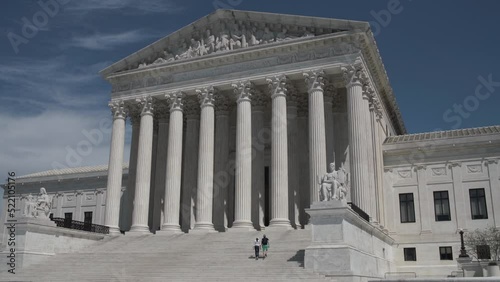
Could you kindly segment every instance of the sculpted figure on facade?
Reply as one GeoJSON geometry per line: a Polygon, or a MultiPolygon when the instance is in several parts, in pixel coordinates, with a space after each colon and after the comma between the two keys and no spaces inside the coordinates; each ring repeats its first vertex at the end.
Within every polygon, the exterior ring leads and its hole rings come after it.
{"type": "Polygon", "coordinates": [[[23,215],[27,217],[33,217],[34,210],[35,212],[36,210],[36,200],[34,196],[30,193],[26,198],[23,215]]]}
{"type": "Polygon", "coordinates": [[[320,187],[320,201],[333,201],[331,200],[346,201],[349,187],[349,175],[345,168],[344,163],[342,163],[340,169],[335,171],[335,164],[336,163],[332,162],[329,167],[330,171],[317,180],[320,187]]]}

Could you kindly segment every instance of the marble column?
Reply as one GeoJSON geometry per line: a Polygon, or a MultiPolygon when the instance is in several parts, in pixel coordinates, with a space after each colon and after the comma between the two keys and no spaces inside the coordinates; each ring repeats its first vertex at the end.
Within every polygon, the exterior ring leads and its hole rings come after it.
{"type": "Polygon", "coordinates": [[[151,228],[153,230],[159,230],[164,220],[164,199],[165,195],[166,173],[168,142],[169,120],[169,106],[166,101],[158,102],[155,108],[155,115],[158,121],[158,133],[156,165],[155,170],[155,186],[153,202],[153,222],[151,228]]]}
{"type": "Polygon", "coordinates": [[[365,152],[369,145],[368,141],[366,137],[366,133],[370,125],[366,123],[363,111],[367,111],[370,109],[364,107],[365,103],[363,99],[363,86],[366,82],[367,78],[361,61],[357,61],[353,64],[342,68],[347,91],[348,117],[349,147],[349,154],[351,178],[351,201],[368,214],[370,206],[366,203],[371,199],[366,199],[366,192],[369,188],[368,176],[369,166],[368,154],[365,152]]]}
{"type": "Polygon", "coordinates": [[[126,111],[123,101],[118,102],[111,102],[109,105],[113,114],[113,127],[111,135],[111,147],[109,155],[108,176],[106,204],[106,213],[104,221],[104,224],[109,227],[109,234],[120,234],[120,229],[119,225],[120,217],[120,202],[122,185],[123,169],[123,149],[125,145],[125,123],[126,111]]]}
{"type": "Polygon", "coordinates": [[[335,145],[334,134],[334,123],[333,104],[334,96],[336,93],[336,89],[333,84],[329,83],[326,87],[324,94],[324,108],[325,120],[326,154],[326,161],[327,167],[331,163],[335,162],[337,165],[337,161],[335,158],[334,151],[335,145]]]}
{"type": "Polygon", "coordinates": [[[212,219],[214,187],[213,188],[214,175],[214,156],[215,120],[214,97],[214,87],[207,87],[209,88],[198,89],[197,92],[201,108],[199,144],[198,179],[198,185],[196,201],[196,222],[194,228],[195,231],[215,231],[212,219]]]}
{"type": "Polygon", "coordinates": [[[236,143],[235,186],[235,220],[233,224],[233,228],[238,228],[252,230],[254,229],[251,219],[252,173],[252,151],[251,98],[252,84],[248,81],[236,83],[232,85],[237,98],[237,122],[236,143]]]}
{"type": "MultiPolygon", "coordinates": [[[[376,194],[375,173],[374,152],[374,137],[373,130],[374,122],[372,125],[372,115],[370,109],[370,100],[374,99],[376,95],[373,87],[370,82],[363,86],[363,115],[364,123],[369,125],[365,133],[366,142],[368,145],[365,149],[366,158],[369,161],[368,166],[368,185],[367,189],[364,189],[365,194],[366,204],[368,207],[367,213],[368,213],[370,217],[370,221],[378,225],[377,206],[378,203],[376,194]]],[[[373,121],[375,120],[373,117],[373,121]]]]}
{"type": "MultiPolygon", "coordinates": [[[[151,166],[150,188],[149,193],[149,199],[148,222],[148,226],[150,227],[150,231],[154,233],[158,225],[153,222],[154,218],[155,196],[155,192],[157,188],[155,184],[156,184],[156,170],[157,152],[158,138],[159,124],[156,115],[155,111],[153,111],[153,136],[151,166]]],[[[155,110],[156,108],[157,102],[154,106],[155,110]]]]}
{"type": "Polygon", "coordinates": [[[308,137],[306,133],[308,132],[308,93],[298,93],[297,100],[298,100],[297,113],[297,129],[299,133],[297,136],[298,148],[300,148],[298,157],[299,157],[300,170],[301,172],[299,179],[299,197],[300,195],[299,203],[299,221],[302,226],[307,225],[307,214],[305,213],[305,209],[310,207],[310,192],[309,188],[310,184],[309,170],[309,160],[308,137]]]}
{"type": "Polygon", "coordinates": [[[195,221],[195,208],[196,200],[198,165],[199,136],[200,124],[200,109],[199,104],[195,97],[189,96],[184,98],[184,104],[183,113],[184,113],[186,125],[185,124],[186,131],[183,151],[184,151],[182,171],[181,208],[181,227],[182,231],[187,232],[194,227],[195,221]]]}
{"type": "Polygon", "coordinates": [[[141,106],[141,113],[140,130],[137,163],[134,208],[132,218],[132,226],[130,232],[139,233],[149,233],[148,219],[149,203],[149,197],[151,178],[152,151],[153,143],[153,102],[152,97],[149,96],[136,100],[141,106]]]}
{"type": "Polygon", "coordinates": [[[383,152],[380,135],[380,121],[382,118],[382,109],[378,98],[372,98],[370,102],[370,108],[373,138],[372,144],[373,144],[374,167],[375,185],[375,192],[377,201],[376,204],[376,209],[378,222],[382,228],[385,226],[385,206],[383,184],[383,174],[384,170],[383,161],[383,152]]]}
{"type": "Polygon", "coordinates": [[[179,92],[167,94],[166,96],[170,104],[170,113],[168,139],[168,144],[166,164],[166,178],[164,198],[164,220],[160,231],[177,232],[181,232],[179,219],[180,215],[181,187],[182,168],[183,136],[183,94],[179,92]]]}
{"type": "Polygon", "coordinates": [[[123,213],[122,214],[123,220],[122,229],[126,231],[130,230],[132,223],[132,216],[134,207],[135,185],[136,178],[137,160],[138,149],[140,128],[140,110],[136,103],[131,103],[127,105],[127,108],[132,126],[132,134],[129,161],[128,176],[127,187],[125,191],[125,203],[124,208],[122,208],[123,213]]]}
{"type": "Polygon", "coordinates": [[[309,185],[310,191],[310,203],[319,201],[319,188],[318,177],[322,177],[326,172],[326,150],[325,125],[324,104],[324,100],[323,96],[324,92],[324,72],[320,70],[316,70],[314,71],[310,71],[303,74],[305,79],[309,97],[309,143],[310,181],[309,185]]]}
{"type": "Polygon", "coordinates": [[[265,202],[266,198],[265,189],[265,144],[267,137],[265,125],[265,108],[271,101],[269,95],[256,90],[252,98],[252,146],[254,153],[252,164],[252,221],[256,229],[261,230],[265,229],[265,224],[264,220],[265,214],[265,202]]]}
{"type": "MultiPolygon", "coordinates": [[[[59,192],[55,194],[57,201],[56,215],[55,213],[54,217],[59,218],[63,218],[63,214],[62,209],[64,198],[64,193],[59,192]]],[[[105,225],[104,221],[103,223],[102,221],[101,225],[105,225]]],[[[24,210],[24,206],[23,209],[21,210],[24,210]]]]}
{"type": "Polygon", "coordinates": [[[215,120],[216,118],[215,135],[214,178],[213,223],[216,230],[221,232],[226,231],[228,227],[229,217],[227,206],[228,206],[228,188],[233,176],[228,170],[229,168],[229,116],[230,102],[228,98],[220,93],[215,98],[215,120]]]}
{"type": "Polygon", "coordinates": [[[302,228],[300,221],[300,180],[301,176],[300,165],[300,158],[299,154],[303,153],[305,146],[299,148],[299,137],[297,116],[298,108],[298,93],[296,88],[291,85],[287,85],[287,115],[288,149],[288,186],[289,200],[288,198],[289,206],[289,218],[293,227],[298,229],[302,228]]]}
{"type": "Polygon", "coordinates": [[[272,100],[272,134],[271,157],[271,216],[270,227],[290,227],[289,213],[288,168],[288,149],[287,116],[287,100],[286,102],[287,92],[286,84],[287,78],[283,75],[276,76],[266,79],[272,100]]]}
{"type": "Polygon", "coordinates": [[[73,217],[73,220],[79,221],[83,221],[82,202],[83,204],[84,194],[82,190],[78,190],[76,191],[75,192],[75,200],[76,202],[75,213],[73,217]]]}

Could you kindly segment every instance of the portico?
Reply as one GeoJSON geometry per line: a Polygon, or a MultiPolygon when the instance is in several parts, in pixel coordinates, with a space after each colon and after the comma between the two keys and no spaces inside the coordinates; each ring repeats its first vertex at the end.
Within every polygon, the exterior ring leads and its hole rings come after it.
{"type": "MultiPolygon", "coordinates": [[[[365,44],[372,35],[356,31],[366,24],[326,19],[319,20],[316,26],[293,22],[295,16],[285,16],[277,22],[269,16],[265,35],[247,31],[250,26],[260,26],[254,13],[238,11],[236,17],[247,17],[246,21],[233,21],[233,16],[222,10],[217,12],[223,21],[201,20],[125,59],[104,70],[102,74],[113,86],[111,105],[116,124],[112,133],[112,146],[124,143],[123,120],[129,116],[133,129],[130,156],[130,172],[125,204],[120,206],[120,193],[109,193],[107,200],[111,209],[106,209],[106,223],[115,233],[120,230],[141,233],[153,231],[224,231],[230,228],[245,230],[272,228],[300,228],[308,223],[304,211],[313,202],[320,201],[319,182],[330,162],[335,162],[335,168],[345,167],[350,176],[350,188],[347,194],[348,201],[358,206],[377,222],[378,207],[372,204],[380,175],[373,173],[384,170],[371,152],[380,136],[373,129],[371,113],[376,112],[379,124],[391,122],[399,116],[387,117],[383,114],[386,107],[395,107],[388,99],[391,95],[385,84],[386,76],[367,66],[379,60],[371,55],[373,46],[365,44]],[[194,43],[189,47],[181,42],[211,42],[216,34],[215,46],[194,43]],[[273,26],[284,26],[286,33],[271,30],[273,26]],[[212,31],[208,33],[197,33],[198,28],[212,31]]],[[[108,191],[116,191],[122,172],[114,167],[123,160],[119,146],[111,152],[108,191]]]]}

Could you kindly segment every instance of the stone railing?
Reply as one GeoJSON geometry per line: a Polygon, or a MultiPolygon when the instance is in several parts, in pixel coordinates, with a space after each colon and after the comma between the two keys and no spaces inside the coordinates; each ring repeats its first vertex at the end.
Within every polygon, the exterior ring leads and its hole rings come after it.
{"type": "Polygon", "coordinates": [[[96,233],[105,234],[109,234],[109,227],[95,224],[78,221],[73,220],[69,220],[62,218],[53,218],[52,221],[54,221],[58,227],[60,227],[77,230],[86,231],[96,233]]]}

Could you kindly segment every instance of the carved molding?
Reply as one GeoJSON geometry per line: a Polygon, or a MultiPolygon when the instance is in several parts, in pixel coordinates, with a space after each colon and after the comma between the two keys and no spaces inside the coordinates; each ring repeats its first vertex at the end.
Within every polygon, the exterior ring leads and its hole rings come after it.
{"type": "Polygon", "coordinates": [[[359,56],[353,64],[342,67],[341,66],[341,70],[343,74],[344,82],[347,87],[350,87],[350,85],[357,84],[361,86],[366,85],[368,80],[367,74],[361,59],[360,60],[359,56]]]}
{"type": "Polygon", "coordinates": [[[200,107],[196,97],[190,96],[188,96],[184,98],[184,114],[187,120],[188,119],[199,119],[200,115],[200,107]]]}
{"type": "Polygon", "coordinates": [[[452,162],[447,165],[451,168],[456,167],[461,167],[462,165],[462,163],[460,162],[452,162]]]}
{"type": "Polygon", "coordinates": [[[431,170],[432,176],[437,176],[437,177],[441,176],[445,176],[447,175],[447,171],[446,167],[439,167],[437,168],[432,168],[431,170]]]}
{"type": "Polygon", "coordinates": [[[403,170],[398,170],[397,172],[400,178],[405,179],[413,178],[412,177],[412,170],[410,169],[401,169],[403,170]]]}
{"type": "Polygon", "coordinates": [[[304,71],[303,76],[305,80],[308,91],[308,92],[315,91],[323,91],[324,87],[326,83],[325,74],[323,70],[311,70],[306,72],[305,73],[304,71]]]}
{"type": "Polygon", "coordinates": [[[497,164],[499,163],[499,159],[485,159],[484,162],[485,165],[488,166],[493,164],[497,164]]]}
{"type": "Polygon", "coordinates": [[[155,119],[157,119],[159,122],[164,123],[169,121],[169,104],[168,102],[164,100],[160,100],[155,103],[154,109],[154,113],[155,119]]]}
{"type": "Polygon", "coordinates": [[[253,86],[251,82],[249,81],[241,81],[234,83],[231,85],[233,88],[234,93],[237,97],[237,103],[241,102],[246,101],[250,102],[252,97],[253,91],[253,86]]]}
{"type": "Polygon", "coordinates": [[[271,103],[271,99],[270,96],[259,90],[254,90],[253,93],[251,102],[252,104],[252,111],[263,111],[266,106],[271,103]]]}
{"type": "Polygon", "coordinates": [[[228,115],[229,112],[232,106],[231,100],[226,96],[221,93],[217,93],[219,94],[215,95],[215,103],[216,115],[228,115]]]}
{"type": "Polygon", "coordinates": [[[122,101],[111,101],[108,105],[110,108],[114,119],[125,119],[127,114],[127,109],[124,102],[122,101]]]}
{"type": "Polygon", "coordinates": [[[209,106],[213,107],[215,99],[214,98],[214,94],[215,90],[213,86],[209,86],[201,89],[197,89],[196,92],[197,93],[201,108],[206,107],[204,106],[209,106]]]}
{"type": "Polygon", "coordinates": [[[141,116],[148,115],[153,115],[153,98],[150,96],[146,96],[141,98],[136,99],[136,101],[140,106],[141,112],[141,116]]]}
{"type": "Polygon", "coordinates": [[[478,174],[483,173],[483,168],[482,164],[479,164],[475,165],[466,165],[467,173],[472,174],[478,174]]]}
{"type": "Polygon", "coordinates": [[[268,88],[272,99],[282,96],[286,97],[287,93],[286,83],[288,78],[284,75],[277,75],[279,76],[275,76],[271,77],[265,79],[268,84],[268,88]]]}
{"type": "Polygon", "coordinates": [[[170,112],[177,111],[183,111],[184,107],[184,102],[185,94],[180,91],[176,91],[178,92],[172,92],[165,95],[165,97],[169,103],[170,105],[170,112]]]}

